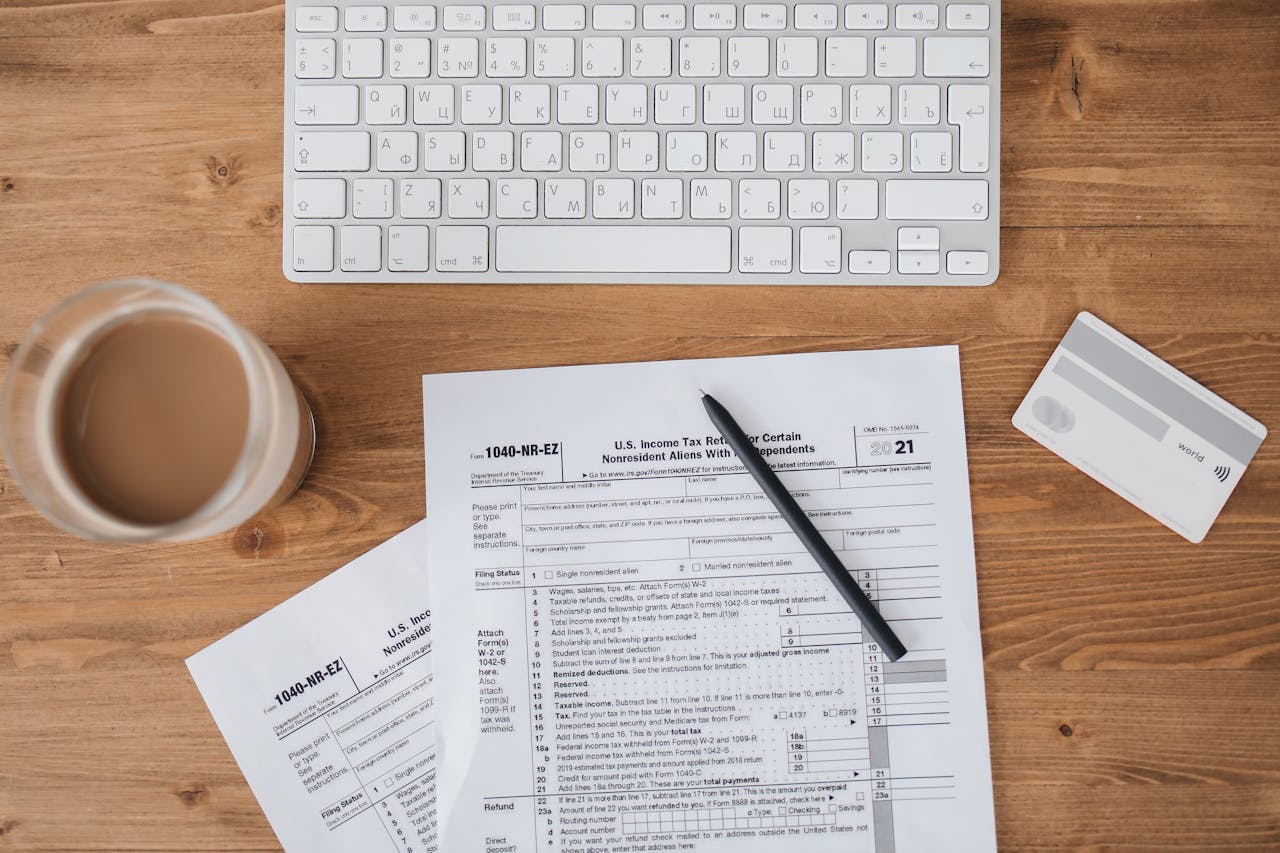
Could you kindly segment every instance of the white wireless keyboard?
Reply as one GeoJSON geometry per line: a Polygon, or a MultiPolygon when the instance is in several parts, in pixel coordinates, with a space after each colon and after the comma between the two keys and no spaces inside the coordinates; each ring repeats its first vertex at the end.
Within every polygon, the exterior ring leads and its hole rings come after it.
{"type": "Polygon", "coordinates": [[[958,285],[989,285],[998,273],[1000,3],[562,3],[459,5],[444,3],[287,3],[284,272],[298,282],[541,282],[958,285]]]}

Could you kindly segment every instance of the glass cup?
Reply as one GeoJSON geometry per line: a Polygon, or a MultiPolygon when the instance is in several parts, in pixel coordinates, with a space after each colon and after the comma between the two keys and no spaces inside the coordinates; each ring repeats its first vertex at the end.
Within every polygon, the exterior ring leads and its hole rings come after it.
{"type": "Polygon", "coordinates": [[[64,301],[36,323],[14,353],[0,405],[0,437],[10,470],[27,499],[53,523],[81,537],[119,541],[186,541],[228,530],[284,500],[299,487],[313,457],[316,426],[310,409],[278,359],[257,337],[240,327],[207,300],[178,286],[148,279],[126,279],[93,286],[64,301]],[[247,425],[242,448],[225,480],[206,502],[183,518],[158,524],[137,522],[105,509],[82,488],[65,460],[59,410],[73,373],[95,345],[121,326],[157,318],[197,324],[230,346],[243,370],[247,399],[247,425]]]}

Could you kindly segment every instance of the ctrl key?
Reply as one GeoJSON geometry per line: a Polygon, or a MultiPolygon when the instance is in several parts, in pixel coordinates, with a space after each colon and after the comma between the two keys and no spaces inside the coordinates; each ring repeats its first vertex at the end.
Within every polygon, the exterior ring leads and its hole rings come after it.
{"type": "Polygon", "coordinates": [[[303,225],[294,227],[293,236],[293,269],[299,272],[331,272],[334,267],[334,230],[332,226],[324,225],[303,225]]]}

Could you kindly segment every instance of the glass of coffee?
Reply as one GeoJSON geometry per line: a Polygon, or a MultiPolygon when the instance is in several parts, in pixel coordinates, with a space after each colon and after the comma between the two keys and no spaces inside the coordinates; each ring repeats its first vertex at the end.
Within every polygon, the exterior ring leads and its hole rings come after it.
{"type": "Polygon", "coordinates": [[[9,468],[26,497],[49,519],[77,536],[118,541],[190,540],[230,529],[290,496],[300,484],[313,455],[315,430],[311,411],[273,352],[202,297],[172,284],[135,278],[94,286],[68,299],[36,323],[14,353],[0,405],[0,431],[9,468]]]}

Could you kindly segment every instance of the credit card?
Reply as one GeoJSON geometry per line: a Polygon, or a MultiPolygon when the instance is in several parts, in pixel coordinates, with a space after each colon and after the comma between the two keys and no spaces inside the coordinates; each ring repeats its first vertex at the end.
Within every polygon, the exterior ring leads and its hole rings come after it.
{"type": "Polygon", "coordinates": [[[1266,427],[1086,311],[1079,314],[1011,420],[1018,429],[1192,542],[1202,541],[1267,434],[1266,427]]]}

